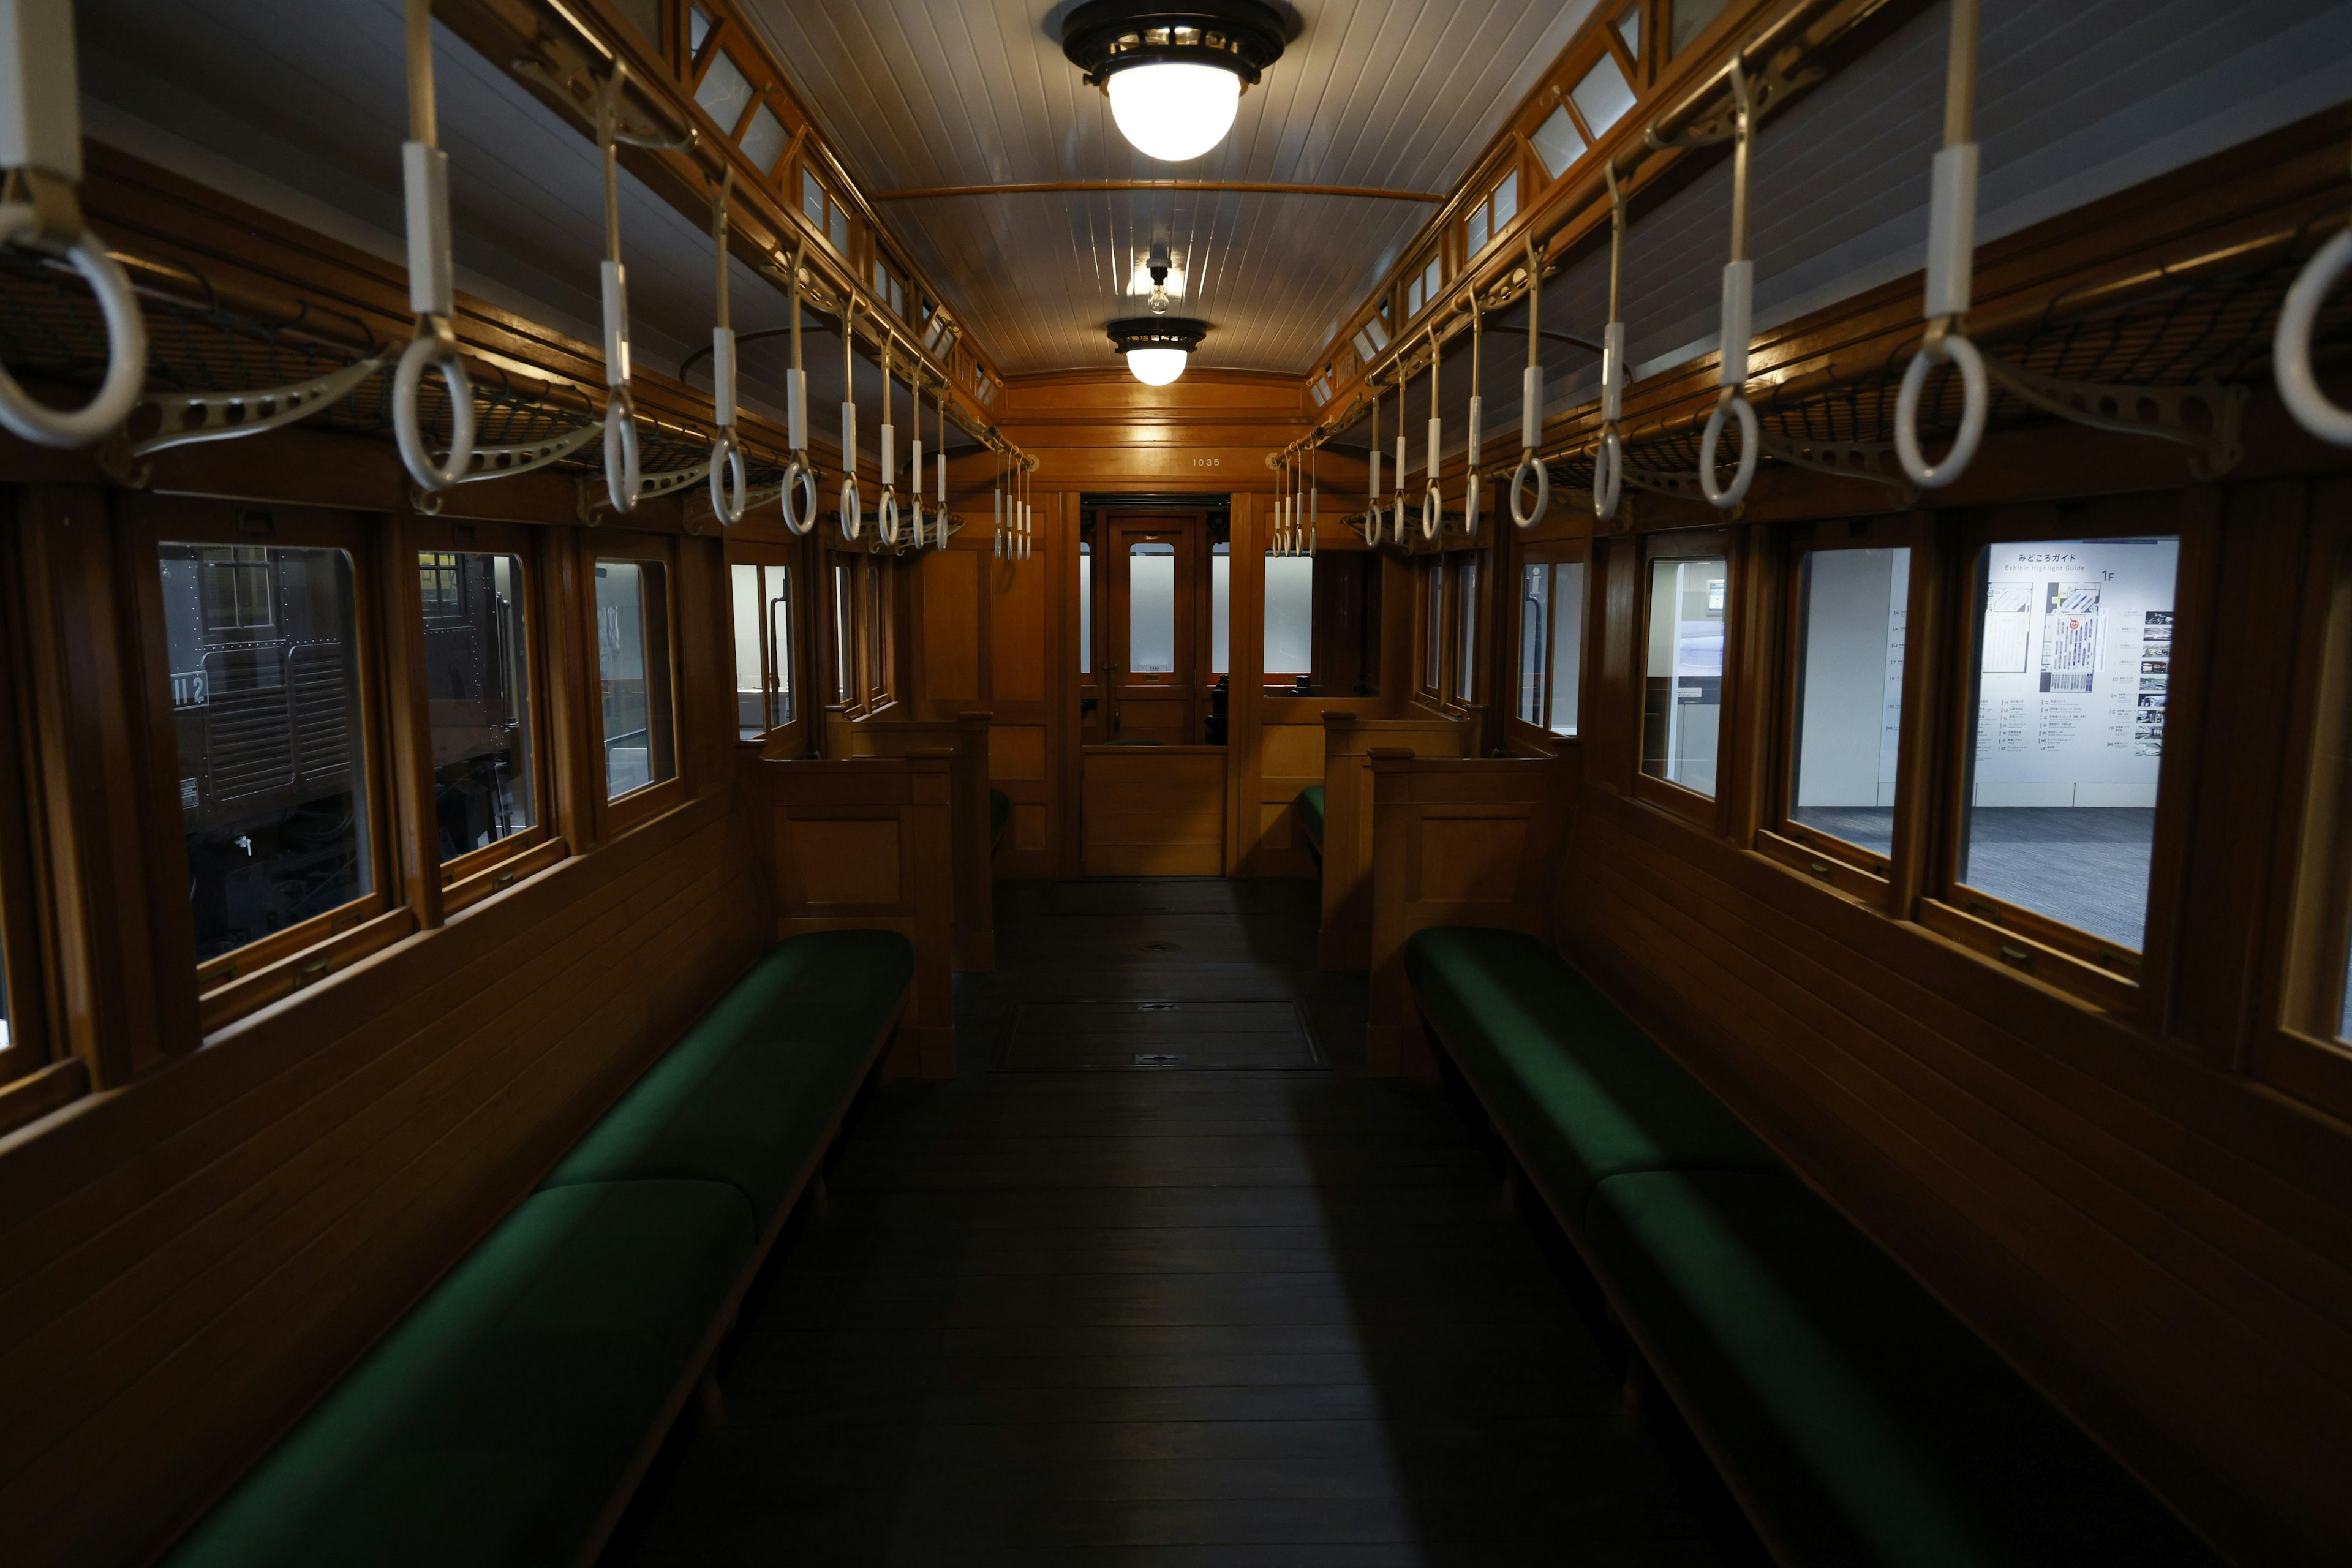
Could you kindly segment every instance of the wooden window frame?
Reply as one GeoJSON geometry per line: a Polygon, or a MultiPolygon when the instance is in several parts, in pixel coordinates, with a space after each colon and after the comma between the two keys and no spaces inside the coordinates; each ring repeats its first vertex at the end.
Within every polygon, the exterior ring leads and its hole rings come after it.
{"type": "MultiPolygon", "coordinates": [[[[726,542],[723,562],[729,596],[730,675],[733,672],[732,570],[737,564],[783,569],[790,573],[787,598],[792,625],[791,647],[780,655],[791,661],[795,690],[794,717],[783,724],[764,731],[757,740],[743,738],[740,722],[730,722],[730,729],[739,746],[782,751],[785,754],[803,753],[812,731],[810,688],[805,673],[813,667],[810,653],[813,618],[808,612],[811,589],[805,562],[809,552],[797,544],[730,540],[726,542]]],[[[763,601],[762,626],[762,679],[773,679],[780,665],[771,659],[778,655],[769,633],[763,601]]]]}
{"type": "Polygon", "coordinates": [[[2202,700],[2201,681],[2184,680],[2168,689],[2165,744],[2159,766],[2143,945],[2136,952],[1970,886],[1958,873],[1973,777],[1973,737],[1984,595],[1981,562],[1991,546],[2045,540],[2179,538],[2172,664],[2184,672],[2200,669],[2211,633],[2209,605],[2216,574],[2217,530],[2209,510],[2189,505],[2188,490],[2174,489],[2081,502],[2023,504],[1996,509],[1963,520],[1953,552],[1941,562],[1947,593],[1943,661],[1950,673],[1940,723],[1945,750],[1935,782],[1939,795],[1927,895],[1917,900],[1915,919],[1937,934],[2086,1002],[2153,1028],[2168,984],[2186,839],[2194,807],[2194,773],[2202,700]]]}
{"type": "Polygon", "coordinates": [[[24,605],[25,580],[13,550],[0,565],[0,735],[8,738],[9,757],[0,768],[0,961],[10,1044],[0,1055],[0,1136],[86,1093],[90,1079],[86,1066],[50,1026],[47,1001],[51,973],[43,910],[50,901],[40,879],[31,810],[40,786],[34,763],[47,744],[37,721],[31,674],[34,656],[24,605]]]}
{"type": "Polygon", "coordinates": [[[1842,892],[1899,914],[1894,866],[1916,830],[1911,822],[1918,800],[1916,748],[1907,744],[1933,695],[1922,689],[1922,670],[1932,666],[1914,642],[1914,630],[1929,624],[1937,556],[1934,528],[1924,514],[1891,514],[1800,523],[1788,531],[1779,566],[1778,659],[1759,692],[1769,726],[1763,785],[1764,821],[1755,833],[1755,849],[1842,892]],[[1882,855],[1793,819],[1798,725],[1802,703],[1803,559],[1811,554],[1895,547],[1912,551],[1906,595],[1906,643],[1892,855],[1882,855]]]}
{"type": "Polygon", "coordinates": [[[600,528],[583,539],[581,616],[585,671],[590,686],[590,700],[583,703],[588,730],[587,752],[593,763],[600,841],[614,837],[683,805],[688,797],[688,747],[683,731],[684,695],[679,689],[677,637],[679,577],[676,546],[670,537],[600,528]],[[659,565],[664,592],[648,597],[646,644],[648,658],[661,664],[660,680],[667,692],[672,774],[618,796],[610,796],[603,721],[602,677],[594,570],[603,562],[659,565]]]}
{"type": "MultiPolygon", "coordinates": [[[[1591,597],[1592,584],[1590,541],[1582,538],[1530,544],[1518,552],[1513,563],[1514,577],[1507,645],[1512,656],[1512,701],[1499,710],[1507,742],[1525,749],[1549,750],[1580,742],[1585,708],[1583,694],[1592,626],[1591,597]],[[1523,638],[1524,595],[1518,590],[1524,570],[1528,566],[1576,564],[1585,568],[1580,623],[1586,646],[1579,654],[1579,732],[1568,736],[1551,731],[1547,723],[1533,723],[1517,717],[1517,659],[1523,638]]],[[[1552,699],[1551,681],[1557,630],[1558,591],[1555,584],[1540,658],[1540,710],[1549,718],[1552,699]]]]}
{"type": "MultiPolygon", "coordinates": [[[[415,786],[395,790],[394,760],[412,742],[391,733],[386,708],[385,590],[415,592],[414,562],[404,575],[390,579],[383,573],[385,547],[407,553],[396,521],[296,505],[253,506],[194,498],[141,496],[125,532],[152,678],[158,669],[170,679],[159,549],[165,543],[341,550],[352,560],[353,652],[358,664],[359,719],[372,889],[346,903],[195,964],[199,1027],[205,1036],[336,973],[413,933],[419,922],[413,870],[423,854],[419,816],[430,804],[415,800],[415,786]]],[[[168,865],[159,868],[159,879],[186,885],[184,813],[172,792],[178,770],[172,766],[156,783],[158,819],[170,824],[168,865]]],[[[150,708],[150,743],[160,757],[176,755],[175,719],[167,690],[150,708]]]]}
{"type": "Polygon", "coordinates": [[[2252,1029],[2247,1068],[2257,1079],[2338,1117],[2352,1118],[2352,1047],[2335,1035],[2352,939],[2352,525],[2343,507],[2347,487],[2340,480],[2315,486],[2304,570],[2304,597],[2293,711],[2297,716],[2277,826],[2278,841],[2261,994],[2273,999],[2252,1029]]]}
{"type": "Polygon", "coordinates": [[[1725,653],[1718,727],[1717,788],[1710,795],[1647,773],[1642,768],[1647,716],[1646,700],[1633,703],[1633,787],[1634,797],[1713,831],[1719,831],[1738,781],[1733,768],[1741,680],[1738,642],[1744,630],[1741,597],[1747,575],[1739,530],[1709,528],[1644,535],[1639,563],[1633,668],[1637,693],[1646,696],[1654,562],[1721,557],[1726,563],[1725,653]]]}

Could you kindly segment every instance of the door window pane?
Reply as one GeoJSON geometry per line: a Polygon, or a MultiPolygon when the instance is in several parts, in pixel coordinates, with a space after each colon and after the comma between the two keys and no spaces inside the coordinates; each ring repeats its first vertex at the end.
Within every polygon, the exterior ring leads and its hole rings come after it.
{"type": "Polygon", "coordinates": [[[536,819],[530,731],[529,664],[521,596],[522,563],[514,555],[455,552],[424,552],[419,562],[440,858],[444,862],[533,826],[536,819]]]}
{"type": "Polygon", "coordinates": [[[1268,555],[1265,562],[1264,672],[1269,679],[1312,675],[1314,667],[1313,633],[1313,586],[1315,557],[1268,555]]]}
{"type": "Polygon", "coordinates": [[[1128,662],[1131,673],[1172,673],[1174,669],[1175,607],[1175,551],[1172,543],[1138,542],[1129,548],[1130,645],[1128,662]]]}
{"type": "Polygon", "coordinates": [[[1577,735],[1580,675],[1580,655],[1585,566],[1580,563],[1561,563],[1553,567],[1552,618],[1549,730],[1564,737],[1577,735]]]}
{"type": "Polygon", "coordinates": [[[1710,796],[1715,795],[1724,665],[1727,569],[1725,557],[1653,561],[1649,596],[1643,759],[1643,773],[1710,796]]]}
{"type": "Polygon", "coordinates": [[[1457,586],[1455,697],[1465,703],[1475,696],[1476,638],[1476,590],[1479,559],[1475,554],[1464,554],[1454,575],[1457,586]]]}
{"type": "Polygon", "coordinates": [[[600,559],[594,566],[603,726],[609,799],[673,777],[666,635],[667,620],[663,568],[658,563],[600,559]]]}
{"type": "Polygon", "coordinates": [[[1212,616],[1210,672],[1214,676],[1230,673],[1230,583],[1231,548],[1229,542],[1218,542],[1213,546],[1211,559],[1212,616]]]}
{"type": "Polygon", "coordinates": [[[1790,819],[1883,856],[1892,853],[1910,556],[1907,547],[1811,552],[1801,561],[1798,686],[1790,819]]]}
{"type": "Polygon", "coordinates": [[[1423,688],[1434,693],[1438,691],[1442,678],[1443,637],[1443,585],[1444,556],[1429,561],[1424,570],[1423,688]]]}
{"type": "Polygon", "coordinates": [[[771,728],[790,724],[797,718],[795,680],[796,642],[793,632],[789,566],[772,566],[762,568],[768,622],[771,699],[769,717],[771,728]]]}
{"type": "Polygon", "coordinates": [[[1524,565],[1519,616],[1518,689],[1515,713],[1520,721],[1535,725],[1542,721],[1547,643],[1549,624],[1552,565],[1547,563],[1524,565]]]}
{"type": "Polygon", "coordinates": [[[2179,540],[2168,537],[2013,543],[1989,547],[1979,559],[1982,633],[1978,641],[1971,784],[1964,826],[1960,879],[1978,889],[2136,951],[2142,942],[2168,682],[2179,540]]]}
{"type": "Polygon", "coordinates": [[[1091,674],[1091,589],[1092,563],[1090,544],[1081,541],[1078,555],[1078,590],[1080,615],[1080,673],[1091,674]]]}
{"type": "Polygon", "coordinates": [[[352,559],[333,549],[165,543],[160,553],[196,957],[203,962],[350,902],[373,889],[352,559]]]}

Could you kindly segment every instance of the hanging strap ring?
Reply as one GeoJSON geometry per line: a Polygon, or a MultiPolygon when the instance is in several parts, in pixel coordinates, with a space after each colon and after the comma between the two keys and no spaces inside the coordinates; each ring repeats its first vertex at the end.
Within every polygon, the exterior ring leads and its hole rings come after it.
{"type": "MultiPolygon", "coordinates": [[[[142,313],[126,275],[94,235],[85,229],[72,240],[66,253],[96,294],[107,325],[110,349],[107,373],[95,397],[82,409],[59,412],[31,398],[4,367],[0,365],[0,424],[26,441],[62,449],[89,446],[107,436],[129,417],[144,386],[147,365],[147,339],[142,313]]],[[[0,246],[38,233],[41,222],[33,205],[0,206],[0,246]]]]}
{"type": "Polygon", "coordinates": [[[423,490],[432,493],[448,489],[466,479],[472,463],[475,438],[475,411],[470,382],[454,339],[444,322],[420,319],[418,331],[404,351],[396,369],[393,390],[393,408],[397,445],[410,476],[423,490]],[[451,412],[451,443],[444,461],[436,463],[426,447],[417,410],[427,370],[439,374],[447,392],[451,412]]]}
{"type": "Polygon", "coordinates": [[[845,538],[854,541],[861,536],[864,519],[860,494],[855,474],[845,474],[839,495],[839,513],[841,528],[845,538]]]}
{"type": "MultiPolygon", "coordinates": [[[[1972,460],[1983,436],[1989,406],[1988,383],[1981,355],[1969,339],[1958,332],[1931,332],[1906,369],[1898,397],[1894,434],[1898,458],[1908,479],[1924,489],[1940,488],[1955,481],[1972,460]],[[1940,463],[1929,467],[1921,452],[1916,427],[1921,397],[1930,366],[1948,362],[1958,366],[1964,392],[1962,421],[1954,445],[1940,463]]],[[[2352,416],[2346,416],[2347,431],[2352,431],[2352,416]]]]}
{"type": "Polygon", "coordinates": [[[1442,528],[1443,510],[1442,500],[1433,483],[1425,492],[1422,509],[1421,531],[1424,541],[1435,541],[1442,528]]]}
{"type": "Polygon", "coordinates": [[[1534,527],[1542,520],[1548,510],[1549,498],[1549,481],[1547,464],[1530,449],[1525,453],[1511,479],[1508,490],[1508,503],[1514,524],[1523,530],[1534,527]],[[1535,480],[1534,504],[1531,510],[1522,510],[1521,498],[1530,469],[1535,480]]]}
{"type": "Polygon", "coordinates": [[[797,454],[787,464],[780,501],[784,521],[789,530],[796,536],[805,536],[816,524],[820,495],[815,471],[797,454]],[[796,495],[800,498],[798,512],[794,504],[796,495]]]}
{"type": "Polygon", "coordinates": [[[1381,516],[1378,508],[1366,512],[1360,530],[1368,548],[1376,548],[1380,541],[1381,516]]]}
{"type": "Polygon", "coordinates": [[[2314,437],[2337,446],[2352,446],[2352,413],[2334,404],[2319,387],[2312,370],[2311,343],[2315,319],[2329,291],[2352,268],[2352,228],[2337,234],[2314,255],[2288,290],[2276,326],[2273,342],[2274,374],[2283,401],[2295,419],[2314,437]]]}
{"type": "Polygon", "coordinates": [[[1702,437],[1698,476],[1703,492],[1711,504],[1727,510],[1742,502],[1755,474],[1759,448],[1759,433],[1756,413],[1738,389],[1726,386],[1719,395],[1702,437]],[[1742,450],[1730,485],[1719,486],[1717,476],[1717,455],[1727,412],[1736,416],[1740,427],[1742,450]]]}
{"type": "Polygon", "coordinates": [[[603,450],[608,494],[614,511],[625,514],[634,510],[642,484],[639,440],[631,395],[625,386],[611,391],[604,420],[603,450]]]}
{"type": "Polygon", "coordinates": [[[900,513],[895,491],[886,489],[880,499],[877,507],[877,531],[882,542],[894,545],[899,542],[900,525],[900,513]]]}
{"type": "Polygon", "coordinates": [[[1475,538],[1481,520],[1481,507],[1483,482],[1480,475],[1474,470],[1466,477],[1464,504],[1464,530],[1465,537],[1475,538]]]}
{"type": "Polygon", "coordinates": [[[1622,445],[1615,424],[1606,426],[1594,458],[1593,500],[1596,518],[1604,521],[1613,518],[1621,499],[1623,468],[1622,445]]]}
{"type": "Polygon", "coordinates": [[[748,475],[742,449],[732,426],[722,426],[713,447],[709,480],[712,508],[723,527],[740,523],[749,508],[748,475]]]}

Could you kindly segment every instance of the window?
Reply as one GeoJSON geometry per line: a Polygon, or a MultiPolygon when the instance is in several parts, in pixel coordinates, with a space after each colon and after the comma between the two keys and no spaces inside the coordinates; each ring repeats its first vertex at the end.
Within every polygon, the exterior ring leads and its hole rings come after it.
{"type": "Polygon", "coordinates": [[[864,696],[869,711],[886,706],[891,700],[894,687],[891,578],[882,557],[867,555],[860,579],[862,646],[864,657],[864,696]]]}
{"type": "Polygon", "coordinates": [[[1419,314],[1425,305],[1435,299],[1443,285],[1443,258],[1432,258],[1420,273],[1409,282],[1407,291],[1406,315],[1409,319],[1419,314]]]}
{"type": "Polygon", "coordinates": [[[1294,681],[1310,678],[1314,672],[1313,592],[1316,558],[1298,555],[1267,556],[1265,560],[1264,629],[1264,673],[1268,683],[1286,678],[1294,681]]]}
{"type": "Polygon", "coordinates": [[[1517,174],[1515,170],[1505,174],[1472,209],[1465,221],[1466,254],[1475,255],[1485,248],[1517,215],[1518,197],[1517,174]]]}
{"type": "Polygon", "coordinates": [[[847,215],[837,199],[812,173],[803,169],[802,175],[802,204],[803,213],[827,239],[836,252],[846,256],[850,247],[850,228],[847,215]]]}
{"type": "Polygon", "coordinates": [[[1710,797],[1716,791],[1726,642],[1727,561],[1720,556],[1652,560],[1649,593],[1642,773],[1710,797]]]}
{"type": "Polygon", "coordinates": [[[1433,697],[1441,696],[1443,682],[1444,557],[1441,555],[1429,560],[1424,570],[1425,597],[1423,612],[1423,688],[1433,697]]]}
{"type": "Polygon", "coordinates": [[[789,565],[738,563],[730,565],[735,659],[736,710],[740,740],[753,741],[796,720],[794,669],[796,661],[789,565]]]}
{"type": "Polygon", "coordinates": [[[1081,541],[1078,552],[1079,647],[1081,674],[1092,674],[1091,653],[1092,621],[1091,585],[1093,565],[1090,542],[1081,541]]]}
{"type": "Polygon", "coordinates": [[[522,562],[513,554],[428,550],[418,555],[439,856],[443,863],[526,831],[539,823],[531,735],[530,663],[522,595],[522,562]]]}
{"type": "Polygon", "coordinates": [[[772,174],[789,140],[782,122],[770,108],[763,104],[755,111],[739,143],[753,164],[764,174],[772,174]]]}
{"type": "MultiPolygon", "coordinates": [[[[689,51],[698,54],[712,28],[712,23],[703,9],[698,5],[689,7],[689,51]]],[[[657,5],[659,0],[632,0],[635,4],[657,5]]]]}
{"type": "Polygon", "coordinates": [[[1909,547],[1812,550],[1800,558],[1797,585],[1796,676],[1788,817],[1790,821],[1882,858],[1892,854],[1911,554],[1909,547]]]}
{"type": "Polygon", "coordinates": [[[1642,38],[1642,5],[1636,0],[1634,4],[1629,5],[1614,20],[1612,24],[1630,58],[1638,62],[1641,57],[1642,38]]]}
{"type": "Polygon", "coordinates": [[[1969,889],[2136,952],[2144,934],[2173,637],[2178,537],[2055,540],[1990,544],[1979,556],[1970,763],[1957,874],[1969,889]]]}
{"type": "Polygon", "coordinates": [[[1225,675],[1230,673],[1230,623],[1231,548],[1229,542],[1218,542],[1213,545],[1211,554],[1211,675],[1225,675]]]}
{"type": "Polygon", "coordinates": [[[609,798],[617,798],[675,776],[668,660],[668,616],[665,568],[658,562],[598,559],[594,568],[599,673],[602,689],[602,730],[609,798]]]}
{"type": "Polygon", "coordinates": [[[159,550],[192,919],[199,963],[351,904],[375,889],[352,558],[341,549],[166,542],[159,550]]]}
{"type": "Polygon", "coordinates": [[[1454,574],[1456,586],[1455,631],[1456,636],[1454,696],[1465,703],[1474,699],[1477,645],[1477,608],[1476,596],[1479,558],[1475,553],[1464,552],[1454,574]]]}
{"type": "Polygon", "coordinates": [[[1634,105],[1635,96],[1613,54],[1603,52],[1590,70],[1570,91],[1570,98],[1593,136],[1600,137],[1634,105]]]}
{"type": "Polygon", "coordinates": [[[856,677],[854,628],[855,606],[850,564],[837,560],[833,566],[833,596],[835,698],[835,703],[848,705],[855,700],[856,677]]]}
{"type": "Polygon", "coordinates": [[[881,258],[877,258],[873,264],[873,284],[877,302],[887,303],[892,313],[904,319],[906,313],[904,285],[881,258]]]}
{"type": "Polygon", "coordinates": [[[1129,563],[1129,670],[1132,673],[1172,673],[1175,668],[1175,547],[1171,543],[1145,542],[1130,544],[1129,563]]]}
{"type": "Polygon", "coordinates": [[[1699,37],[1725,10],[1726,0],[1670,0],[1669,57],[1677,56],[1699,37]]]}
{"type": "MultiPolygon", "coordinates": [[[[1529,139],[1550,177],[1559,178],[1581,153],[1585,145],[1582,134],[1565,106],[1556,107],[1529,139]]],[[[1486,237],[1484,207],[1472,216],[1473,250],[1484,246],[1486,237]]]]}
{"type": "Polygon", "coordinates": [[[753,99],[752,84],[724,47],[715,52],[695,92],[696,101],[726,133],[731,136],[753,99]]]}
{"type": "Polygon", "coordinates": [[[1577,735],[1584,566],[1581,562],[1547,561],[1523,565],[1520,618],[1519,687],[1515,713],[1520,721],[1560,736],[1577,735]]]}

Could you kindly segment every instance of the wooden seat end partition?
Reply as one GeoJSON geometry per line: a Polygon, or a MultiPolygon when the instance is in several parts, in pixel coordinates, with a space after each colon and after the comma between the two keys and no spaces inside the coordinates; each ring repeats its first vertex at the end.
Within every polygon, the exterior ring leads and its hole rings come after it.
{"type": "MultiPolygon", "coordinates": [[[[952,993],[951,755],[944,750],[898,757],[872,756],[842,761],[762,760],[758,768],[761,829],[772,876],[779,940],[811,931],[856,928],[897,931],[912,943],[917,960],[914,984],[886,1071],[894,1076],[953,1077],[955,1068],[952,993]]],[[[985,811],[984,792],[973,797],[985,811]]]]}
{"type": "Polygon", "coordinates": [[[1460,758],[1470,754],[1475,725],[1468,720],[1432,712],[1383,720],[1335,710],[1322,713],[1325,739],[1322,811],[1318,826],[1321,890],[1317,967],[1326,971],[1361,971],[1368,967],[1371,944],[1372,802],[1369,754],[1377,746],[1414,755],[1460,758]]]}
{"type": "Polygon", "coordinates": [[[953,969],[959,973],[986,973],[995,969],[992,915],[992,853],[1005,824],[996,803],[1003,800],[1008,816],[1010,802],[989,784],[992,711],[966,711],[950,721],[852,719],[836,712],[827,714],[826,755],[835,760],[906,755],[943,750],[950,753],[953,901],[953,969]]]}
{"type": "Polygon", "coordinates": [[[1506,758],[1425,757],[1401,747],[1375,746],[1366,753],[1372,795],[1370,862],[1370,1004],[1367,1066],[1373,1075],[1433,1076],[1437,1068],[1414,1008],[1404,966],[1404,944],[1415,931],[1433,926],[1497,926],[1549,940],[1558,854],[1565,834],[1568,795],[1577,763],[1570,757],[1506,758]]]}

